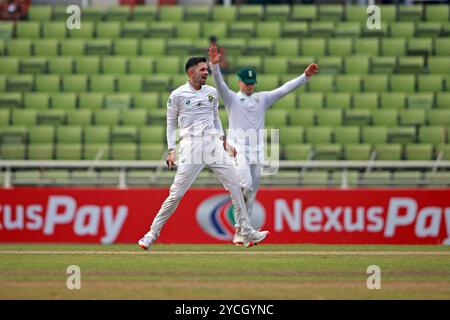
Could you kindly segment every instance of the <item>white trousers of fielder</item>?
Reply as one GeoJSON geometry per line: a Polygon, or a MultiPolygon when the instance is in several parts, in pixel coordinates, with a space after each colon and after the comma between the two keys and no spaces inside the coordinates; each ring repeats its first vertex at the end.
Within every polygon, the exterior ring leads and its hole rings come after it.
{"type": "Polygon", "coordinates": [[[223,148],[223,141],[217,136],[209,136],[201,138],[183,138],[180,143],[180,153],[178,157],[177,171],[173,182],[170,188],[170,192],[153,221],[151,228],[150,235],[154,241],[158,237],[163,226],[176,209],[183,196],[195,180],[204,167],[207,166],[211,169],[230,193],[231,199],[235,209],[235,220],[239,225],[244,236],[248,235],[253,229],[250,224],[242,191],[231,158],[223,148]]]}

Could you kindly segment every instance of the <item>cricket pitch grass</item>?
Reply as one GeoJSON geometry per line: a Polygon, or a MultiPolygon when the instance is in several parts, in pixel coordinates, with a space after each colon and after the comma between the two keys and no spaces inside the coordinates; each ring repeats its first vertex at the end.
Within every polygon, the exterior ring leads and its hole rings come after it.
{"type": "Polygon", "coordinates": [[[395,246],[337,245],[261,245],[247,249],[230,245],[181,245],[155,244],[150,252],[145,252],[136,245],[100,245],[4,244],[0,246],[0,299],[206,299],[362,299],[450,299],[450,246],[395,246]],[[379,266],[381,273],[381,289],[368,289],[367,280],[372,275],[365,272],[370,265],[379,266]],[[69,290],[66,285],[69,276],[66,269],[73,264],[79,267],[81,288],[69,290]]]}

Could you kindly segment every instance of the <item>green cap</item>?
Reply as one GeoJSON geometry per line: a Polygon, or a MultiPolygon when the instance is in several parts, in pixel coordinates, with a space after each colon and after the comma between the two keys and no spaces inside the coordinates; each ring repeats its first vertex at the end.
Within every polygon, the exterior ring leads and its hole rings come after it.
{"type": "Polygon", "coordinates": [[[237,74],[238,79],[242,81],[246,84],[253,84],[257,82],[256,79],[256,73],[254,69],[249,67],[244,67],[239,70],[237,74]]]}

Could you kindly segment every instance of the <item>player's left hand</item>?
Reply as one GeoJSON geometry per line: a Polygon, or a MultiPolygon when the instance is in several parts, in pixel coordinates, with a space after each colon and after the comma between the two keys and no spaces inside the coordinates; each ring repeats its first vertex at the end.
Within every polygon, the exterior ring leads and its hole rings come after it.
{"type": "Polygon", "coordinates": [[[229,155],[235,158],[237,154],[237,152],[236,148],[235,148],[227,143],[226,138],[223,143],[224,149],[229,155]]]}
{"type": "Polygon", "coordinates": [[[315,63],[311,64],[306,68],[304,72],[307,77],[311,77],[312,76],[316,73],[317,73],[319,69],[317,64],[313,64],[315,63]]]}

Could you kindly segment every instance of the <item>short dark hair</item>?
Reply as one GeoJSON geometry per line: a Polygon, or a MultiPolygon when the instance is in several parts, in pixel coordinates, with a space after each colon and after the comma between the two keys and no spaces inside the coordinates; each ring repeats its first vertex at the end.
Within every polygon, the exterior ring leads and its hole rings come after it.
{"type": "Polygon", "coordinates": [[[207,61],[206,57],[202,56],[197,56],[199,57],[193,57],[189,58],[187,62],[186,63],[185,68],[186,74],[188,71],[191,67],[203,62],[206,63],[207,61]]]}

